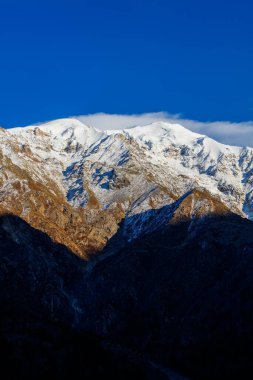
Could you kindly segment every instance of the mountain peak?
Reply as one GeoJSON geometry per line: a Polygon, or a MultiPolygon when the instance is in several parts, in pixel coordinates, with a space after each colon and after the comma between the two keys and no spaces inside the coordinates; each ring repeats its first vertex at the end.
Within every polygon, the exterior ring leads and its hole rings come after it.
{"type": "Polygon", "coordinates": [[[83,124],[82,122],[77,119],[73,118],[61,118],[63,119],[58,119],[43,123],[40,123],[23,127],[19,127],[10,129],[10,132],[15,133],[19,133],[23,131],[38,129],[39,129],[50,134],[54,136],[59,134],[64,135],[65,131],[70,129],[75,130],[79,130],[88,131],[86,130],[92,131],[96,130],[94,131],[100,132],[91,126],[83,124]]]}
{"type": "Polygon", "coordinates": [[[50,174],[54,170],[54,175],[68,200],[73,206],[82,207],[92,203],[108,209],[114,204],[120,203],[127,212],[136,212],[146,208],[159,207],[178,198],[193,188],[200,187],[207,189],[211,194],[215,194],[233,211],[243,210],[249,217],[253,219],[253,192],[252,188],[253,178],[253,150],[224,145],[204,135],[196,133],[178,124],[159,121],[151,124],[124,129],[100,131],[74,118],[67,118],[7,131],[16,137],[15,141],[23,152],[27,147],[36,157],[45,166],[50,174]]]}
{"type": "Polygon", "coordinates": [[[179,124],[170,123],[164,122],[155,122],[145,126],[137,126],[129,129],[125,129],[125,132],[131,135],[136,138],[143,140],[148,139],[146,138],[153,139],[168,139],[173,140],[177,143],[188,144],[200,137],[206,137],[202,135],[193,132],[179,124]]]}
{"type": "Polygon", "coordinates": [[[51,146],[52,151],[64,153],[72,153],[78,145],[87,148],[99,140],[104,136],[104,133],[90,126],[84,124],[78,120],[73,118],[67,118],[65,119],[59,119],[42,124],[30,125],[26,127],[20,127],[11,129],[10,132],[33,147],[36,151],[39,143],[41,149],[41,144],[44,145],[51,146]]]}

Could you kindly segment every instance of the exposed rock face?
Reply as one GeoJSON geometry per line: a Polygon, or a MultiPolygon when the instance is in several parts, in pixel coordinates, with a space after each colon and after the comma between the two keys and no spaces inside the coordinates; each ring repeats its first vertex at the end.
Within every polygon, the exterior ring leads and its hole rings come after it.
{"type": "Polygon", "coordinates": [[[219,198],[210,195],[207,191],[194,190],[184,197],[176,209],[170,221],[171,224],[175,224],[184,222],[188,222],[191,220],[200,220],[206,217],[215,217],[232,214],[229,208],[220,201],[219,198]]]}
{"type": "MultiPolygon", "coordinates": [[[[64,119],[46,124],[0,131],[0,202],[7,211],[19,216],[35,227],[47,233],[56,241],[64,244],[81,257],[87,258],[93,253],[102,249],[110,238],[117,232],[118,224],[124,219],[124,226],[134,224],[135,228],[128,228],[134,235],[126,237],[130,240],[139,236],[137,232],[146,230],[145,212],[151,217],[153,210],[162,209],[167,220],[178,201],[190,192],[203,192],[239,215],[251,217],[251,205],[253,157],[253,150],[249,148],[241,148],[222,145],[204,136],[193,133],[178,125],[159,123],[144,127],[138,127],[123,131],[111,131],[101,132],[74,119],[64,119]]],[[[202,212],[211,212],[202,205],[202,212]]],[[[184,213],[181,207],[177,214],[184,213]]],[[[173,211],[174,221],[178,218],[173,211]]]]}
{"type": "Polygon", "coordinates": [[[128,241],[129,242],[139,237],[147,235],[156,231],[165,229],[169,225],[177,224],[188,221],[197,220],[200,222],[206,217],[215,216],[220,216],[228,214],[232,214],[228,207],[220,201],[218,197],[212,196],[209,192],[201,190],[193,190],[188,192],[174,202],[162,207],[159,209],[152,209],[129,216],[129,215],[122,221],[119,233],[123,242],[128,241]]]}
{"type": "Polygon", "coordinates": [[[86,258],[92,253],[97,252],[103,248],[107,241],[117,230],[117,225],[124,214],[117,204],[108,211],[100,210],[92,205],[85,209],[78,207],[76,208],[70,205],[65,197],[64,192],[58,179],[61,174],[62,168],[59,164],[49,169],[41,158],[31,152],[28,148],[24,149],[24,145],[20,143],[16,137],[4,131],[1,136],[0,149],[0,163],[1,167],[0,178],[0,205],[4,212],[20,216],[32,226],[45,232],[57,242],[65,244],[70,249],[81,257],[86,258]]]}

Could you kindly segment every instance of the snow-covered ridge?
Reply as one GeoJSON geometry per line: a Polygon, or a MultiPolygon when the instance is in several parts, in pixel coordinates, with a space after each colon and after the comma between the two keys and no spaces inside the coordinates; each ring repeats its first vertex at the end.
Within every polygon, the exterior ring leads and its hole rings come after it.
{"type": "Polygon", "coordinates": [[[14,128],[7,130],[11,133],[18,136],[27,135],[32,139],[31,133],[40,130],[50,136],[53,141],[62,141],[71,140],[85,147],[89,147],[106,136],[118,134],[126,135],[142,143],[154,143],[155,145],[162,144],[167,141],[177,145],[185,145],[189,146],[198,144],[200,141],[205,139],[206,145],[209,149],[212,156],[217,156],[228,151],[237,153],[243,148],[222,144],[206,136],[191,131],[179,124],[163,122],[157,122],[144,126],[138,126],[120,130],[106,130],[102,132],[92,126],[86,125],[76,119],[70,118],[66,118],[48,122],[46,123],[14,128]]]}
{"type": "Polygon", "coordinates": [[[199,134],[191,131],[179,124],[173,124],[165,122],[156,122],[146,126],[139,126],[128,129],[122,131],[135,139],[144,142],[148,141],[152,141],[156,144],[160,143],[162,145],[166,140],[173,144],[180,145],[193,146],[200,143],[201,141],[205,140],[206,147],[208,147],[210,152],[213,156],[230,151],[237,153],[242,149],[241,147],[233,146],[226,145],[218,142],[210,138],[205,135],[199,134]]]}
{"type": "MultiPolygon", "coordinates": [[[[25,137],[31,146],[36,145],[41,136],[38,131],[44,132],[47,136],[42,136],[43,139],[49,138],[53,149],[62,150],[66,145],[66,141],[72,145],[77,144],[85,148],[88,148],[102,140],[107,136],[116,135],[126,136],[138,142],[139,144],[149,146],[150,150],[154,146],[155,149],[161,150],[168,145],[181,146],[185,146],[189,148],[199,147],[204,148],[216,160],[220,155],[229,153],[240,154],[245,148],[234,146],[225,145],[214,140],[204,135],[193,132],[178,124],[163,122],[157,122],[144,126],[138,126],[127,129],[119,130],[106,130],[102,132],[91,126],[86,125],[76,119],[66,118],[39,124],[9,129],[9,132],[19,137],[25,137]]],[[[253,152],[253,148],[246,149],[253,152]]]]}
{"type": "Polygon", "coordinates": [[[72,145],[77,144],[88,147],[93,144],[104,136],[102,132],[90,126],[87,126],[75,119],[60,119],[58,120],[49,122],[42,124],[32,125],[25,127],[13,128],[8,131],[17,136],[21,136],[25,137],[32,143],[33,139],[35,142],[39,139],[32,135],[39,136],[38,131],[41,131],[46,134],[50,138],[53,149],[60,150],[66,148],[66,142],[71,142],[72,145]]]}
{"type": "Polygon", "coordinates": [[[248,217],[253,217],[253,149],[226,145],[220,143],[206,136],[192,132],[180,125],[163,122],[157,122],[144,126],[138,126],[122,130],[114,130],[100,131],[75,119],[60,119],[49,123],[8,130],[13,135],[23,144],[28,146],[34,154],[42,159],[48,167],[49,171],[53,166],[59,173],[58,182],[63,188],[70,203],[76,206],[85,207],[92,192],[96,197],[99,204],[106,208],[116,203],[121,203],[128,213],[141,211],[154,207],[159,207],[172,202],[172,198],[182,196],[185,192],[198,187],[207,189],[211,193],[217,196],[234,211],[243,210],[248,217]]]}
{"type": "MultiPolygon", "coordinates": [[[[38,129],[42,130],[44,132],[49,134],[54,137],[67,137],[69,132],[73,132],[73,136],[79,139],[79,143],[87,145],[91,145],[93,137],[93,142],[99,138],[99,136],[117,134],[128,134],[135,138],[142,140],[146,137],[154,139],[157,138],[169,138],[178,142],[188,144],[198,138],[208,137],[207,136],[193,132],[179,124],[164,122],[156,122],[143,126],[139,126],[123,129],[104,130],[103,132],[89,125],[85,125],[79,120],[72,118],[65,118],[39,124],[31,125],[24,127],[20,127],[12,128],[8,130],[11,133],[18,135],[38,129]],[[89,140],[85,140],[85,135],[89,140]]],[[[231,147],[231,146],[220,143],[210,138],[213,142],[221,147],[231,147]]]]}

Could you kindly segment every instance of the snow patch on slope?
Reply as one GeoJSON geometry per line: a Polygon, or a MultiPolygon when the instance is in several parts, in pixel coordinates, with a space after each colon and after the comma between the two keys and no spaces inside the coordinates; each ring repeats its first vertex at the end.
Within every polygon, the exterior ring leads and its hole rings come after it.
{"type": "MultiPolygon", "coordinates": [[[[93,192],[101,205],[106,208],[118,201],[130,212],[135,212],[134,205],[137,199],[146,199],[137,206],[142,210],[150,208],[150,197],[143,196],[152,188],[165,189],[162,193],[181,195],[195,187],[205,188],[213,194],[217,194],[229,207],[243,209],[250,218],[253,214],[253,149],[225,145],[217,142],[206,136],[192,132],[178,124],[159,122],[144,126],[138,126],[123,130],[108,130],[102,132],[75,119],[61,119],[47,123],[9,130],[11,134],[16,135],[21,144],[29,147],[36,156],[43,160],[49,171],[54,167],[54,171],[59,173],[57,181],[62,187],[69,202],[76,206],[86,207],[89,197],[89,191],[93,192]]],[[[165,197],[161,194],[161,198],[165,203],[165,197]]]]}

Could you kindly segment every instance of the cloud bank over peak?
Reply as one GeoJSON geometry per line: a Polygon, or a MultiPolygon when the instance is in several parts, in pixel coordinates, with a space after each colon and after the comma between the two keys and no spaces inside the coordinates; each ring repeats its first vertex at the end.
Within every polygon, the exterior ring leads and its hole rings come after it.
{"type": "Polygon", "coordinates": [[[94,114],[77,116],[76,118],[85,124],[92,125],[92,126],[101,130],[109,130],[130,128],[139,125],[137,126],[147,125],[157,121],[167,121],[169,117],[174,120],[181,115],[171,115],[166,112],[153,112],[155,113],[131,114],[130,115],[124,114],[118,114],[96,113],[94,114]]]}
{"type": "Polygon", "coordinates": [[[155,112],[153,113],[133,114],[129,115],[123,114],[115,114],[99,113],[75,116],[75,118],[85,124],[90,125],[100,130],[107,130],[131,128],[138,125],[139,126],[150,124],[159,121],[164,121],[169,123],[180,124],[185,127],[194,132],[206,135],[222,143],[231,145],[248,146],[253,147],[253,121],[243,122],[239,122],[239,123],[227,121],[203,122],[184,118],[179,114],[170,114],[166,112],[155,112]]]}

